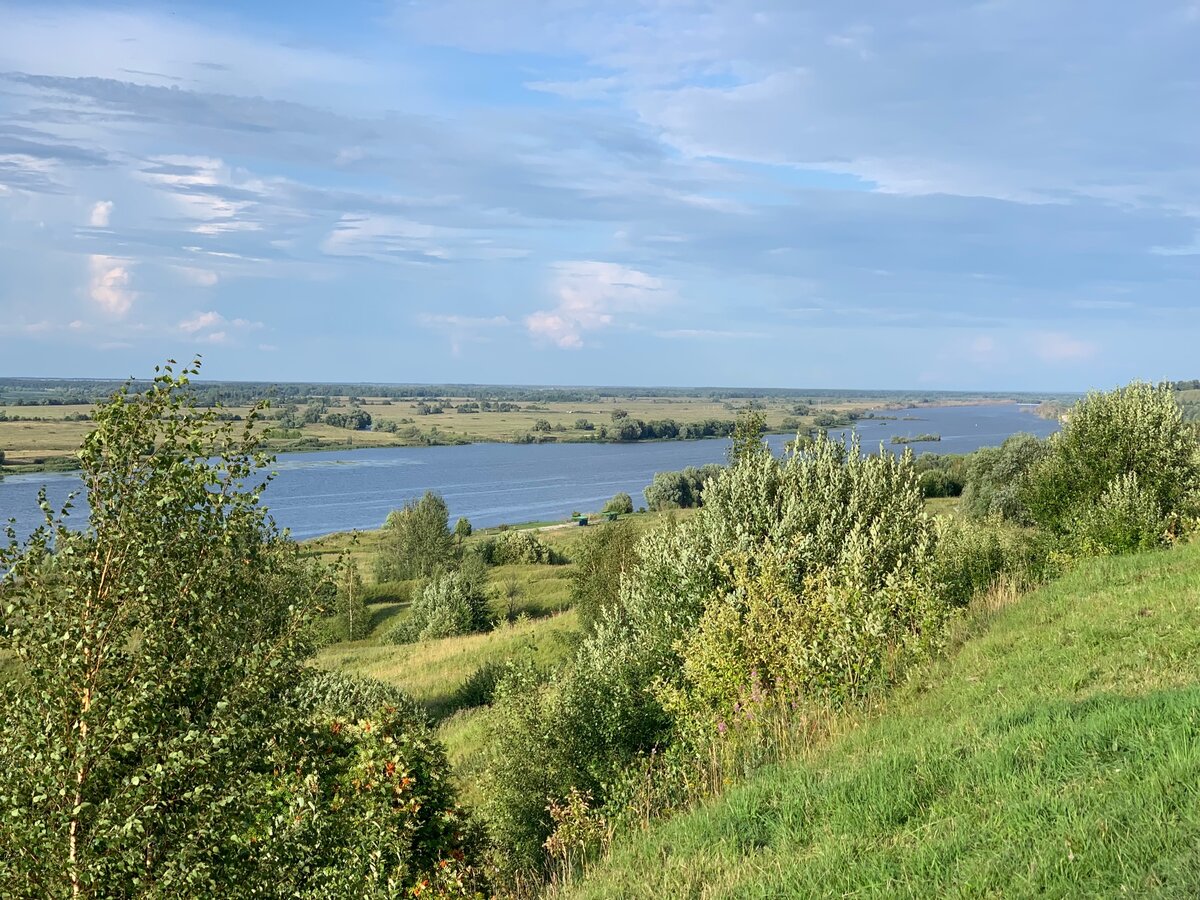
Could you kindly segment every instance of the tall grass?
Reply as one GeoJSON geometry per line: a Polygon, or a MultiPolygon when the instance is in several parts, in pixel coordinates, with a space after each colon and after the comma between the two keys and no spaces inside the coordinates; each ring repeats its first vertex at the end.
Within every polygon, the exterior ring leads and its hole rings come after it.
{"type": "Polygon", "coordinates": [[[915,678],[883,705],[882,711],[834,724],[831,734],[691,812],[622,838],[595,871],[555,892],[567,897],[1021,896],[1196,896],[1200,874],[1200,544],[1166,552],[1089,560],[1057,582],[1023,597],[1004,584],[976,601],[960,627],[952,655],[915,678]]]}

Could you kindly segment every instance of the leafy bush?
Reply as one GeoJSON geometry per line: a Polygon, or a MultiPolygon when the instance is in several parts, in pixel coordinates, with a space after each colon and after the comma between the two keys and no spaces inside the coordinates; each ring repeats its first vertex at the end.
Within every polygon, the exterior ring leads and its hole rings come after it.
{"type": "Polygon", "coordinates": [[[1073,408],[1062,431],[1050,439],[1048,452],[1024,481],[1020,496],[1036,522],[1078,547],[1089,546],[1092,552],[1117,552],[1150,543],[1160,544],[1182,533],[1196,514],[1200,467],[1195,439],[1168,385],[1153,386],[1137,382],[1112,392],[1090,394],[1073,408]]]}
{"type": "Polygon", "coordinates": [[[632,577],[621,578],[619,603],[605,607],[570,668],[546,681],[505,682],[494,705],[495,751],[486,772],[491,830],[500,853],[518,867],[536,865],[553,823],[546,809],[547,798],[562,805],[576,788],[603,804],[626,768],[652,749],[667,747],[698,720],[713,721],[747,681],[753,665],[825,696],[860,696],[905,664],[930,652],[938,644],[948,605],[933,592],[927,570],[934,537],[909,456],[861,456],[858,447],[821,438],[803,453],[781,461],[764,452],[745,453],[706,486],[702,511],[683,523],[669,523],[644,537],[637,547],[639,563],[632,577]],[[794,662],[773,647],[807,655],[794,662]]]}
{"type": "Polygon", "coordinates": [[[458,571],[443,572],[427,583],[424,589],[413,603],[408,616],[401,620],[385,637],[388,642],[398,644],[434,639],[484,630],[491,626],[490,612],[486,597],[477,582],[458,571]]]}
{"type": "Polygon", "coordinates": [[[497,538],[491,551],[491,562],[495,565],[518,564],[542,564],[554,562],[555,558],[550,548],[543,544],[531,530],[511,530],[501,533],[497,538]]]}
{"type": "MultiPolygon", "coordinates": [[[[302,761],[279,771],[279,789],[296,794],[295,808],[258,825],[275,833],[306,873],[303,885],[305,896],[395,897],[404,894],[471,898],[485,884],[473,862],[482,852],[481,834],[455,801],[448,761],[411,701],[395,689],[371,680],[326,673],[312,675],[291,693],[297,714],[306,727],[306,755],[302,761]]],[[[223,896],[234,892],[235,885],[221,885],[223,896]]]]}
{"type": "Polygon", "coordinates": [[[477,667],[455,691],[452,697],[450,705],[453,709],[464,709],[488,705],[492,703],[499,683],[508,670],[507,664],[494,661],[488,661],[477,667]]]}
{"type": "Polygon", "coordinates": [[[962,492],[962,509],[976,519],[995,518],[1023,524],[1031,524],[1032,520],[1023,495],[1028,473],[1042,461],[1049,451],[1047,443],[1030,434],[1017,434],[1006,439],[1000,447],[980,449],[968,458],[964,488],[962,492]]]}
{"type": "Polygon", "coordinates": [[[617,492],[605,505],[603,509],[604,513],[627,514],[632,514],[634,509],[631,496],[625,492],[617,492]]]}
{"type": "Polygon", "coordinates": [[[1070,527],[1073,549],[1081,555],[1103,555],[1124,553],[1150,549],[1163,544],[1167,539],[1165,517],[1151,494],[1141,489],[1136,474],[1131,472],[1116,477],[1094,506],[1083,509],[1070,527]]]}
{"type": "Polygon", "coordinates": [[[702,503],[702,491],[706,482],[718,475],[725,467],[715,464],[710,464],[700,467],[688,467],[680,471],[655,473],[651,484],[644,491],[648,509],[659,511],[669,509],[699,507],[702,503]]]}
{"type": "Polygon", "coordinates": [[[571,593],[572,606],[578,611],[580,622],[585,631],[591,631],[604,615],[619,606],[621,579],[632,575],[638,561],[636,532],[625,522],[613,522],[591,529],[574,552],[571,593]]]}

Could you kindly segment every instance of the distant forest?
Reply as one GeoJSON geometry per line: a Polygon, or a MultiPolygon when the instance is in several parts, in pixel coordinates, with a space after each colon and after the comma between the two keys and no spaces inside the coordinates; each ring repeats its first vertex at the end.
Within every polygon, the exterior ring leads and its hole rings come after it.
{"type": "MultiPolygon", "coordinates": [[[[595,402],[607,399],[648,398],[676,399],[697,398],[716,400],[739,399],[878,399],[891,403],[922,403],[941,400],[988,399],[1043,400],[1049,398],[1076,399],[1076,394],[1051,394],[1020,392],[975,392],[912,390],[874,390],[787,388],[481,385],[477,384],[410,384],[229,381],[194,381],[188,388],[202,404],[246,405],[265,398],[292,401],[346,396],[404,400],[436,400],[446,398],[470,398],[482,401],[538,402],[595,402]]],[[[0,406],[88,404],[103,401],[127,382],[117,379],[0,378],[0,406]]],[[[149,388],[149,381],[134,381],[134,390],[149,388]]]]}

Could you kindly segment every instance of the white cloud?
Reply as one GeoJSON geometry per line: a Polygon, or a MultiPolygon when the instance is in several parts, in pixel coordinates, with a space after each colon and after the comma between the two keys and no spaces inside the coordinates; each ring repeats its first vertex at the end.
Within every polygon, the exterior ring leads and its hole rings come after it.
{"type": "Polygon", "coordinates": [[[195,267],[183,266],[176,266],[177,270],[183,275],[186,280],[193,284],[204,287],[210,287],[216,285],[219,280],[218,274],[214,271],[195,267]]]}
{"type": "Polygon", "coordinates": [[[527,330],[536,338],[549,341],[562,348],[575,349],[582,347],[584,333],[610,327],[615,323],[617,314],[646,312],[670,301],[673,295],[662,280],[635,269],[617,264],[597,261],[569,261],[555,264],[552,289],[558,301],[553,309],[536,311],[525,319],[527,330]]]}
{"type": "Polygon", "coordinates": [[[98,201],[92,206],[89,217],[89,223],[91,227],[100,228],[108,228],[111,214],[114,205],[112,201],[98,201]]]}
{"type": "Polygon", "coordinates": [[[230,342],[232,332],[242,332],[262,328],[262,323],[239,318],[229,320],[218,311],[197,312],[192,317],[179,322],[177,326],[179,331],[192,336],[194,340],[204,343],[223,344],[230,342]]]}
{"type": "Polygon", "coordinates": [[[153,158],[151,165],[140,174],[145,181],[168,192],[176,208],[185,219],[193,220],[190,229],[193,233],[213,236],[236,232],[259,231],[264,227],[258,217],[259,207],[267,189],[263,181],[239,175],[220,158],[200,156],[165,155],[153,158]]]}
{"type": "Polygon", "coordinates": [[[136,293],[130,289],[132,264],[130,260],[97,254],[89,255],[89,297],[106,312],[115,316],[123,316],[130,310],[136,297],[136,293]]]}
{"type": "Polygon", "coordinates": [[[1099,350],[1099,346],[1094,343],[1068,334],[1056,332],[1042,332],[1030,336],[1030,342],[1033,350],[1043,361],[1051,363],[1077,362],[1087,360],[1095,356],[1099,350]]]}

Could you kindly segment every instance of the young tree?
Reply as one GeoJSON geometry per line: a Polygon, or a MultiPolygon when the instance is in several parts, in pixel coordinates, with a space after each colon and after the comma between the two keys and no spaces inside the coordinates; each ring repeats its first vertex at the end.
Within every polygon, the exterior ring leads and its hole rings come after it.
{"type": "Polygon", "coordinates": [[[731,464],[735,464],[744,457],[756,454],[762,454],[770,452],[763,441],[766,425],[765,415],[757,409],[748,409],[739,414],[733,434],[728,456],[731,464]]]}
{"type": "Polygon", "coordinates": [[[473,527],[469,519],[465,517],[460,517],[456,522],[454,530],[454,535],[460,547],[465,540],[473,534],[473,527]]]}
{"type": "Polygon", "coordinates": [[[143,394],[125,388],[95,412],[96,427],[78,452],[90,510],[86,526],[75,531],[42,500],[46,523],[22,545],[12,532],[0,556],[1,646],[14,654],[15,672],[0,685],[0,894],[11,897],[394,896],[445,869],[440,860],[458,851],[458,827],[441,755],[417,726],[381,709],[359,711],[370,727],[346,730],[296,693],[314,677],[306,662],[314,585],[294,543],[278,533],[259,500],[268,479],[252,413],[239,431],[219,423],[217,410],[198,411],[187,387],[195,365],[176,374],[168,365],[143,394]],[[393,772],[408,773],[413,806],[397,806],[401,780],[393,772]]]}
{"type": "Polygon", "coordinates": [[[433,492],[426,492],[424,496],[389,514],[384,526],[382,545],[376,561],[376,572],[379,581],[410,579],[429,576],[449,566],[454,558],[453,536],[448,527],[448,509],[443,497],[433,492]]]}

